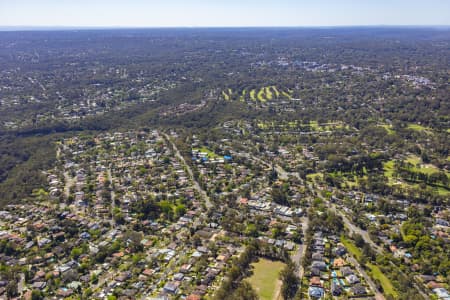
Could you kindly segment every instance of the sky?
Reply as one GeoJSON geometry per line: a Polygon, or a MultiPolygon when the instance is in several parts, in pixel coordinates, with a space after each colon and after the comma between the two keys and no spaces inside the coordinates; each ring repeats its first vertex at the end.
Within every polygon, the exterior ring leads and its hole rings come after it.
{"type": "Polygon", "coordinates": [[[79,0],[0,0],[0,26],[59,26],[82,27],[222,27],[285,26],[342,26],[411,25],[450,25],[450,0],[219,0],[79,0]]]}

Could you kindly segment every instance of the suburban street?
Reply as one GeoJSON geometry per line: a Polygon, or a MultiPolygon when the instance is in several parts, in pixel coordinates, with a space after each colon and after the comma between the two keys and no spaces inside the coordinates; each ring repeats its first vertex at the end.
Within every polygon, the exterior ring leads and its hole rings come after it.
{"type": "MultiPolygon", "coordinates": [[[[113,189],[111,189],[111,203],[110,208],[111,216],[110,223],[112,228],[116,227],[115,226],[114,216],[115,200],[115,193],[113,189]]],[[[111,169],[108,169],[107,173],[108,179],[108,180],[112,186],[113,183],[113,179],[112,176],[111,169]]]]}
{"type": "MultiPolygon", "coordinates": [[[[383,249],[379,246],[373,242],[373,241],[370,237],[367,231],[362,229],[357,226],[356,226],[346,217],[344,213],[337,208],[334,204],[329,203],[331,210],[341,216],[343,220],[345,225],[349,230],[352,233],[356,233],[360,235],[361,235],[365,242],[372,246],[372,250],[373,248],[377,254],[383,254],[383,249]]],[[[421,295],[424,299],[430,299],[427,294],[423,292],[419,286],[414,282],[412,282],[412,283],[414,287],[421,295]]],[[[394,263],[390,262],[390,263],[393,267],[398,268],[394,263]]],[[[405,276],[408,276],[400,270],[397,270],[405,276]]]]}
{"type": "Polygon", "coordinates": [[[204,199],[207,210],[208,209],[213,207],[213,205],[209,197],[206,192],[201,187],[195,179],[191,168],[186,162],[184,158],[176,146],[167,134],[163,133],[163,134],[166,139],[172,146],[178,159],[183,163],[194,185],[194,187],[202,197],[204,199]]]}
{"type": "MultiPolygon", "coordinates": [[[[306,252],[306,248],[304,243],[300,244],[298,247],[291,257],[291,259],[297,266],[297,267],[296,271],[297,275],[300,279],[301,280],[304,274],[304,270],[302,264],[301,264],[303,259],[306,252]]],[[[309,219],[306,217],[301,217],[301,222],[303,234],[305,237],[308,227],[309,223],[309,219]]]]}
{"type": "Polygon", "coordinates": [[[343,220],[345,225],[349,230],[352,234],[356,233],[361,235],[366,243],[367,243],[379,254],[383,252],[383,249],[372,241],[367,231],[360,228],[356,226],[346,217],[344,213],[337,208],[336,209],[336,205],[330,203],[330,209],[335,213],[342,217],[343,220]]]}
{"type": "Polygon", "coordinates": [[[375,290],[375,297],[377,300],[381,300],[385,299],[384,295],[380,292],[372,280],[370,276],[368,276],[364,269],[363,269],[359,263],[354,257],[350,256],[349,255],[349,260],[356,268],[360,274],[362,274],[366,281],[369,285],[374,292],[375,290]]]}

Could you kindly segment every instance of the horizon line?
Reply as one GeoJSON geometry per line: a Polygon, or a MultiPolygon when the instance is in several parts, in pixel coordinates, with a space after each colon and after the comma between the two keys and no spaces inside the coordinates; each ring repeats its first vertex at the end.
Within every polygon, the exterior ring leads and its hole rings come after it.
{"type": "Polygon", "coordinates": [[[446,25],[441,25],[437,24],[433,25],[420,25],[415,24],[405,25],[397,25],[385,24],[371,25],[363,24],[361,25],[303,25],[281,26],[265,26],[261,25],[239,26],[113,26],[96,26],[85,25],[81,26],[63,25],[0,25],[0,31],[4,32],[11,31],[53,31],[76,30],[112,30],[116,29],[120,30],[133,29],[309,29],[322,29],[345,28],[441,28],[450,29],[450,24],[446,25]]]}

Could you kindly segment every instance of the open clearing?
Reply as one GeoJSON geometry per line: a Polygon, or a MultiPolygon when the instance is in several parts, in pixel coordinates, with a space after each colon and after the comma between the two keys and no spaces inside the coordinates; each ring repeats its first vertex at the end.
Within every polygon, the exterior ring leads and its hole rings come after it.
{"type": "Polygon", "coordinates": [[[261,300],[276,300],[281,284],[277,284],[279,280],[279,275],[280,271],[284,268],[285,264],[279,261],[273,261],[266,259],[261,259],[257,262],[252,264],[253,271],[253,275],[246,280],[250,283],[257,293],[261,300]]]}

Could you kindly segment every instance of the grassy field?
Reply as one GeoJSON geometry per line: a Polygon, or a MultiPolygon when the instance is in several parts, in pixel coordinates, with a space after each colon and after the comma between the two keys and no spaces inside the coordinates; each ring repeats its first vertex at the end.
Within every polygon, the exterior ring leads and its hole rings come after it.
{"type": "Polygon", "coordinates": [[[344,236],[341,236],[341,241],[342,243],[351,254],[358,260],[362,257],[362,253],[360,249],[356,247],[352,241],[348,239],[344,236]]]}
{"type": "Polygon", "coordinates": [[[382,287],[385,294],[389,294],[396,298],[398,297],[398,294],[391,282],[382,272],[379,267],[370,263],[366,264],[370,270],[371,277],[380,281],[382,287]]]}
{"type": "Polygon", "coordinates": [[[277,284],[279,280],[279,275],[280,271],[284,268],[285,264],[279,261],[273,261],[266,259],[259,259],[259,261],[252,264],[253,270],[253,275],[246,280],[250,283],[257,293],[261,300],[273,300],[277,297],[280,284],[277,284]]]}

